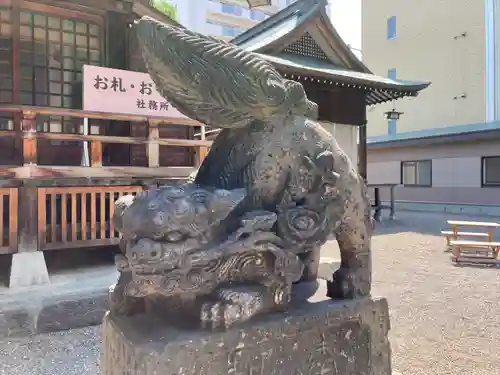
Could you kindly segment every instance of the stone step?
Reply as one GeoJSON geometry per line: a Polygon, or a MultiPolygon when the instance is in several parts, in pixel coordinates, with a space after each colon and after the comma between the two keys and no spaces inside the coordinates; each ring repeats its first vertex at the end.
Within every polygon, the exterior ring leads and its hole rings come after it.
{"type": "MultiPolygon", "coordinates": [[[[108,292],[109,286],[115,283],[118,275],[114,266],[104,266],[99,267],[87,268],[58,275],[52,275],[50,284],[41,285],[11,289],[6,288],[0,289],[0,339],[11,337],[20,337],[101,324],[104,314],[108,307],[108,292]]],[[[318,273],[318,279],[331,280],[333,272],[338,268],[340,261],[334,258],[321,257],[318,273]]]]}
{"type": "Polygon", "coordinates": [[[22,337],[37,334],[71,329],[100,324],[108,305],[108,287],[116,282],[118,274],[114,266],[101,266],[79,270],[51,276],[51,283],[41,285],[11,289],[5,288],[0,290],[0,339],[12,337],[22,337]]]}

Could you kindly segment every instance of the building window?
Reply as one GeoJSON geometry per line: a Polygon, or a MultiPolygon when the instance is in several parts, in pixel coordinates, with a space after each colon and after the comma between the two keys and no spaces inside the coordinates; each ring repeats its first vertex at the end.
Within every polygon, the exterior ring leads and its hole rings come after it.
{"type": "Polygon", "coordinates": [[[500,156],[496,156],[492,157],[482,157],[482,186],[500,186],[500,156]]]}
{"type": "Polygon", "coordinates": [[[388,74],[387,75],[389,79],[396,80],[397,73],[396,69],[393,68],[388,70],[388,74]]]}
{"type": "Polygon", "coordinates": [[[245,31],[245,29],[244,29],[228,26],[221,25],[222,31],[222,36],[231,37],[235,37],[239,35],[245,31]]]}
{"type": "Polygon", "coordinates": [[[235,35],[235,29],[232,27],[226,26],[222,26],[222,35],[225,36],[231,37],[235,35]]]}
{"type": "Polygon", "coordinates": [[[20,96],[21,104],[70,108],[81,107],[76,96],[80,95],[81,87],[76,88],[75,84],[82,83],[82,68],[84,64],[100,65],[101,59],[101,31],[99,25],[87,22],[61,18],[56,16],[34,12],[22,11],[20,15],[20,96]]]}
{"type": "Polygon", "coordinates": [[[396,37],[396,16],[392,16],[387,19],[387,39],[390,40],[397,38],[396,37]]]}
{"type": "Polygon", "coordinates": [[[421,186],[428,187],[432,186],[432,160],[420,160],[418,161],[405,161],[401,162],[401,183],[406,186],[421,186]]]}
{"type": "Polygon", "coordinates": [[[388,135],[393,135],[397,133],[397,120],[388,120],[388,135]]]}
{"type": "Polygon", "coordinates": [[[242,14],[242,7],[241,7],[237,5],[222,3],[222,12],[224,13],[231,14],[237,16],[241,16],[242,14]]]}
{"type": "Polygon", "coordinates": [[[266,15],[265,13],[261,11],[251,10],[250,15],[251,19],[254,20],[258,21],[262,21],[266,19],[266,15]]]}

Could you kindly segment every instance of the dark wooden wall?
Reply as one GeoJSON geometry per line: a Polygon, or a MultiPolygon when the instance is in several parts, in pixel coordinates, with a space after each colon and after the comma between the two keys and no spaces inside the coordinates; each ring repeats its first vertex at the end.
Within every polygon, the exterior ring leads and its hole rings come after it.
{"type": "Polygon", "coordinates": [[[347,88],[334,85],[329,85],[317,83],[305,82],[301,82],[305,88],[308,98],[318,104],[319,108],[319,120],[336,123],[356,125],[364,125],[366,121],[366,111],[365,96],[363,91],[351,88],[347,88]]]}

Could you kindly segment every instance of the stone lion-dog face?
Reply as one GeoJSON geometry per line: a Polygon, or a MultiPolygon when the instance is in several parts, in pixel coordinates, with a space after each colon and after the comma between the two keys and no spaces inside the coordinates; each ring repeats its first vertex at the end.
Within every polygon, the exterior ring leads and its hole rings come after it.
{"type": "Polygon", "coordinates": [[[124,196],[115,203],[115,213],[114,220],[115,226],[121,234],[124,254],[117,257],[117,265],[121,272],[131,271],[136,285],[142,285],[143,292],[134,291],[134,294],[153,294],[157,285],[163,284],[167,273],[187,271],[200,257],[200,251],[214,241],[221,223],[228,215],[246,196],[244,189],[227,190],[202,188],[191,184],[176,186],[165,186],[140,193],[136,196],[124,196]]]}

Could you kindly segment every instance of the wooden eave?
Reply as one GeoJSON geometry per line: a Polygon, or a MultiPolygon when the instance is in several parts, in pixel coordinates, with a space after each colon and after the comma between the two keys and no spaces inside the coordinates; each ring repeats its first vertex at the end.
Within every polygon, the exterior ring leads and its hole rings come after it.
{"type": "Polygon", "coordinates": [[[278,56],[259,54],[261,58],[268,61],[274,66],[287,78],[298,81],[312,82],[320,84],[331,85],[361,90],[365,92],[365,101],[367,105],[373,105],[409,96],[417,96],[419,92],[429,86],[430,82],[414,82],[398,80],[393,80],[388,78],[377,76],[371,73],[359,72],[354,71],[335,66],[325,62],[313,61],[309,58],[303,58],[290,54],[282,54],[278,56]]]}

